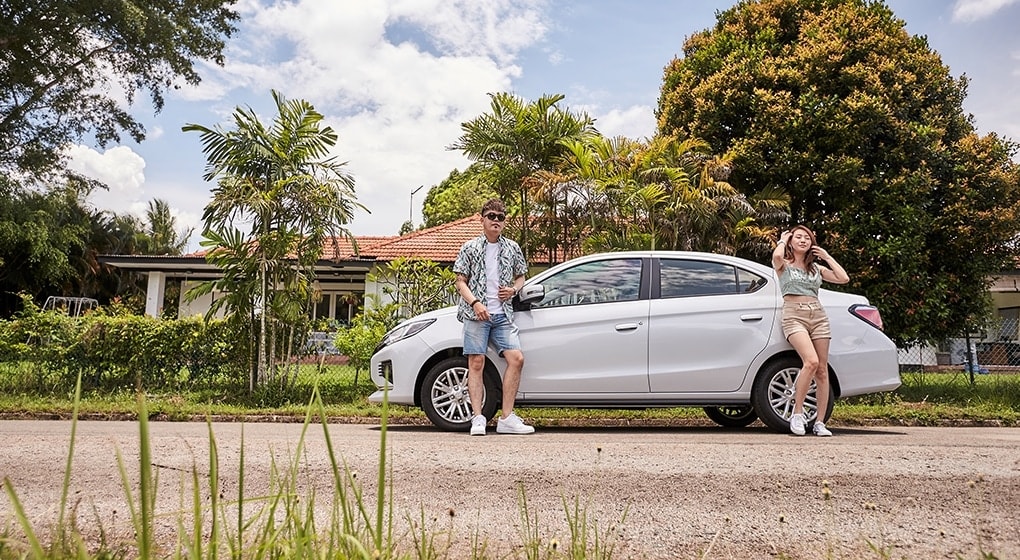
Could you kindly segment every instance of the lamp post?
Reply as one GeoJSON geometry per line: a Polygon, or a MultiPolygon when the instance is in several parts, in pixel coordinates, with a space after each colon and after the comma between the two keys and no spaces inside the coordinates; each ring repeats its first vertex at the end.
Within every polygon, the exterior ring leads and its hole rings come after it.
{"type": "Polygon", "coordinates": [[[425,186],[421,184],[418,188],[410,190],[409,214],[409,221],[413,228],[413,196],[425,186]]]}

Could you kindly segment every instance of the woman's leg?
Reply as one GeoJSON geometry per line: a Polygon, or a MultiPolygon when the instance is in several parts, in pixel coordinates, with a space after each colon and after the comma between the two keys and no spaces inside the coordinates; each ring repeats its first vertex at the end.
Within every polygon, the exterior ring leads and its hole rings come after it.
{"type": "Polygon", "coordinates": [[[795,393],[794,414],[803,414],[803,406],[812,378],[814,378],[819,367],[819,357],[814,344],[807,332],[802,331],[791,334],[788,340],[797,352],[802,362],[802,366],[795,383],[795,393]]]}
{"type": "Polygon", "coordinates": [[[830,339],[826,338],[812,340],[814,350],[816,354],[818,363],[814,375],[816,386],[817,421],[824,423],[826,410],[828,405],[829,391],[829,386],[828,367],[827,360],[830,343],[830,339]]]}

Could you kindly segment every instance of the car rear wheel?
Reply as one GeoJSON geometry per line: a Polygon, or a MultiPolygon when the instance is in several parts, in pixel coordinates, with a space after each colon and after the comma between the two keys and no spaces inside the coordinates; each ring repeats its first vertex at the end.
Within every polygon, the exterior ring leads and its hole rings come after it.
{"type": "MultiPolygon", "coordinates": [[[[801,366],[800,360],[796,358],[785,358],[773,362],[759,374],[752,391],[752,406],[762,422],[775,431],[785,432],[789,431],[789,420],[793,413],[795,401],[795,381],[801,366]]],[[[804,403],[804,413],[808,424],[813,423],[817,416],[816,388],[813,380],[804,403]]],[[[831,414],[834,404],[834,393],[830,382],[828,403],[823,418],[827,421],[831,414]]]]}
{"type": "MultiPolygon", "coordinates": [[[[473,413],[467,385],[468,379],[467,357],[461,356],[446,359],[434,366],[426,375],[421,386],[420,395],[421,406],[426,415],[433,424],[446,431],[467,431],[473,413]]],[[[501,398],[501,385],[499,376],[494,367],[487,362],[483,374],[485,392],[483,399],[482,413],[488,419],[494,416],[500,404],[501,398]]]]}
{"type": "Polygon", "coordinates": [[[747,405],[730,405],[732,406],[704,407],[703,409],[707,416],[713,421],[723,427],[736,428],[742,428],[754,422],[757,418],[757,414],[751,406],[747,405]]]}

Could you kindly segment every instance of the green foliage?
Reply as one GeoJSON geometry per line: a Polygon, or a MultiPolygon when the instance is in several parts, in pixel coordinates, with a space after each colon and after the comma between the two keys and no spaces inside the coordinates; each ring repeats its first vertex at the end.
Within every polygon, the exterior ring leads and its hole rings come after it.
{"type": "Polygon", "coordinates": [[[539,193],[543,186],[542,173],[554,171],[560,158],[566,154],[565,141],[595,135],[594,121],[585,113],[576,114],[558,105],[564,95],[545,95],[532,103],[509,93],[491,94],[490,111],[461,125],[463,134],[450,148],[460,150],[473,161],[472,171],[493,188],[508,206],[518,207],[521,220],[519,242],[527,258],[539,247],[530,240],[534,231],[541,231],[541,227],[533,228],[532,215],[550,215],[539,193]]]}
{"type": "Polygon", "coordinates": [[[0,266],[0,293],[6,294],[0,315],[9,316],[16,308],[17,301],[8,295],[23,292],[39,298],[52,293],[76,276],[72,260],[75,253],[80,254],[86,247],[90,226],[79,204],[79,196],[71,189],[56,189],[45,192],[29,190],[0,175],[0,266]]]}
{"type": "Polygon", "coordinates": [[[402,317],[407,318],[450,305],[454,302],[457,294],[455,284],[456,276],[451,269],[443,267],[432,261],[413,258],[398,258],[388,263],[376,272],[369,273],[368,279],[378,284],[386,298],[396,304],[402,317]]]}
{"type": "Polygon", "coordinates": [[[355,368],[356,373],[368,369],[372,354],[387,331],[395,325],[394,321],[387,318],[385,312],[377,313],[364,313],[355,317],[350,326],[338,330],[334,339],[334,345],[339,353],[348,358],[348,365],[355,368]]]}
{"type": "Polygon", "coordinates": [[[586,252],[631,249],[701,250],[761,258],[769,252],[776,228],[789,219],[789,197],[780,189],[765,190],[752,196],[745,195],[727,181],[732,169],[731,155],[714,156],[705,142],[666,134],[647,141],[602,137],[586,116],[557,106],[564,96],[546,96],[533,103],[506,94],[493,96],[489,112],[463,125],[464,133],[454,146],[476,162],[463,174],[452,175],[426,197],[426,211],[453,218],[477,211],[477,201],[467,195],[483,190],[476,185],[490,185],[520,219],[508,223],[507,234],[519,240],[527,256],[544,256],[551,264],[586,252]],[[445,215],[436,209],[442,203],[457,210],[445,215]]]}
{"type": "Polygon", "coordinates": [[[80,374],[84,390],[129,390],[139,385],[156,390],[178,389],[183,386],[197,387],[222,377],[236,381],[243,378],[247,343],[226,320],[204,322],[198,318],[169,321],[146,316],[129,315],[113,316],[100,312],[77,318],[50,311],[42,312],[30,304],[24,313],[10,320],[0,322],[0,362],[20,362],[34,364],[45,374],[36,381],[43,386],[68,388],[80,374]]]}
{"type": "Polygon", "coordinates": [[[154,199],[149,202],[146,213],[147,225],[143,245],[140,252],[147,255],[170,255],[177,256],[182,254],[194,229],[192,228],[177,230],[175,217],[171,214],[169,204],[163,199],[154,199]]]}
{"type": "Polygon", "coordinates": [[[201,81],[193,64],[201,59],[222,64],[224,40],[233,33],[238,14],[229,8],[236,0],[184,0],[173,2],[107,2],[5,0],[0,6],[0,96],[0,170],[20,170],[38,176],[59,167],[63,158],[61,151],[66,144],[90,136],[101,146],[119,142],[122,131],[138,142],[144,138],[144,129],[120,99],[121,92],[130,106],[139,90],[148,90],[155,111],[163,107],[163,92],[180,79],[192,85],[201,81]]]}
{"type": "Polygon", "coordinates": [[[666,68],[658,110],[659,134],[704,139],[714,152],[732,153],[732,184],[749,196],[780,187],[789,194],[792,219],[818,230],[821,242],[851,274],[849,290],[863,293],[882,309],[887,333],[899,343],[939,340],[958,333],[987,314],[987,278],[1014,265],[1016,232],[1020,231],[1020,170],[1011,160],[1018,146],[993,135],[979,137],[962,105],[966,92],[966,78],[955,79],[923,37],[911,36],[884,3],[853,0],[838,2],[811,0],[745,0],[718,15],[715,27],[687,38],[682,55],[666,68]]]}
{"type": "Polygon", "coordinates": [[[478,213],[484,202],[491,198],[498,196],[496,191],[478,170],[475,165],[464,172],[455,170],[444,180],[430,189],[426,194],[423,205],[424,227],[433,227],[452,222],[478,213]]]}
{"type": "Polygon", "coordinates": [[[18,301],[12,294],[27,293],[41,306],[48,296],[92,297],[105,306],[115,301],[144,310],[144,286],[142,276],[132,271],[121,270],[100,262],[100,256],[106,254],[178,254],[186,243],[188,232],[173,232],[174,221],[165,202],[158,200],[150,202],[149,226],[132,216],[94,210],[85,200],[97,184],[72,178],[62,185],[41,189],[30,188],[0,176],[0,310],[0,317],[9,317],[16,311],[18,301]]]}

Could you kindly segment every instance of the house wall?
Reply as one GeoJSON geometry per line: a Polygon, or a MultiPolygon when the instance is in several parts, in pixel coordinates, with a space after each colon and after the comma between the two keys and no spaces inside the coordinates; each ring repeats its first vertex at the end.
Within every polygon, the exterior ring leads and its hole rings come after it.
{"type": "MultiPolygon", "coordinates": [[[[204,316],[208,311],[215,300],[223,297],[223,292],[216,291],[202,296],[190,302],[186,300],[185,295],[191,289],[199,285],[202,282],[189,280],[183,280],[178,302],[179,308],[178,317],[183,318],[198,315],[204,316]]],[[[221,308],[216,315],[217,318],[222,318],[226,315],[221,308]]]]}

